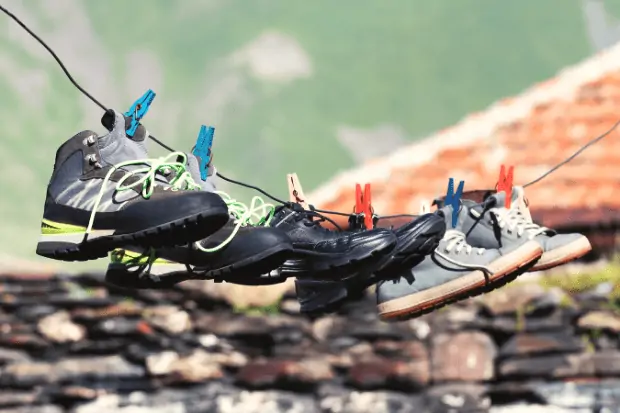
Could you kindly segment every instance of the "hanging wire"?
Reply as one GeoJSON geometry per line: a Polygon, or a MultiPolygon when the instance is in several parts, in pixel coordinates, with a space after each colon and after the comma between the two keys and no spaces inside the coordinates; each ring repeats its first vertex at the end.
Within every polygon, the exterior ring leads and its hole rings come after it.
{"type": "MultiPolygon", "coordinates": [[[[21,20],[8,10],[4,6],[0,5],[0,9],[13,20],[36,40],[51,54],[71,83],[83,94],[98,106],[105,111],[109,109],[84,89],[72,76],[62,61],[53,50],[43,40],[24,24],[21,20]]],[[[619,119],[612,127],[601,135],[591,140],[570,156],[550,169],[539,177],[523,186],[526,187],[538,183],[551,174],[578,156],[589,147],[597,143],[616,129],[620,124],[619,119]]],[[[275,201],[285,205],[290,203],[281,200],[261,189],[256,186],[248,184],[228,178],[216,171],[217,176],[231,183],[255,190],[275,201]]],[[[310,206],[311,211],[316,213],[345,216],[350,216],[351,214],[333,211],[318,209],[311,205],[310,206]]],[[[162,147],[172,152],[176,151],[160,140],[149,134],[149,138],[162,147]]],[[[378,218],[380,219],[406,217],[415,217],[418,215],[412,214],[398,214],[394,215],[385,215],[378,218]]]]}

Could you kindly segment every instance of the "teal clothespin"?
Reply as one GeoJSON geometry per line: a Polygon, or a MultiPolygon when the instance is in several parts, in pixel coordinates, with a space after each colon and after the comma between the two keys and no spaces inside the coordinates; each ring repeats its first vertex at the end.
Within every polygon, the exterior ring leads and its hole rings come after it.
{"type": "Polygon", "coordinates": [[[210,163],[212,154],[212,145],[214,137],[214,127],[202,125],[198,136],[196,144],[192,152],[199,160],[199,166],[202,180],[206,181],[208,174],[208,167],[210,163]]]}
{"type": "Polygon", "coordinates": [[[125,133],[132,138],[136,130],[139,125],[140,121],[145,115],[148,111],[156,95],[150,88],[142,97],[135,101],[131,107],[124,115],[131,118],[131,124],[125,133]]]}

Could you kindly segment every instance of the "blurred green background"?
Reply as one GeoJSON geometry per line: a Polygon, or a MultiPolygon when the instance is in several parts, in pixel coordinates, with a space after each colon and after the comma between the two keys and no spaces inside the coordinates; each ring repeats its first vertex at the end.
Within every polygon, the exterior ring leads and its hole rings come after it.
{"type": "MultiPolygon", "coordinates": [[[[620,0],[518,0],[419,0],[397,1],[347,0],[182,0],[2,0],[2,4],[15,13],[56,50],[76,79],[105,104],[123,111],[149,87],[158,94],[144,124],[156,136],[179,150],[190,150],[201,124],[216,126],[215,165],[225,175],[257,185],[282,197],[286,196],[285,173],[297,172],[307,193],[339,171],[387,153],[449,125],[503,97],[514,95],[620,39],[615,16],[620,16],[620,0]]],[[[3,254],[33,260],[45,191],[58,145],[84,128],[102,132],[99,110],[70,84],[49,54],[4,14],[0,20],[0,123],[3,132],[0,141],[0,229],[3,254]]],[[[234,196],[247,200],[250,193],[242,188],[220,185],[234,196]]],[[[151,144],[154,157],[166,152],[151,144]]]]}

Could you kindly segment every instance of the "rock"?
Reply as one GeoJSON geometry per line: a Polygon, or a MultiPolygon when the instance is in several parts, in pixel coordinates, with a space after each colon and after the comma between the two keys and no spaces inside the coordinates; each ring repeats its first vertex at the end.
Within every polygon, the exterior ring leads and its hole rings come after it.
{"type": "Polygon", "coordinates": [[[219,413],[281,413],[322,413],[319,409],[313,397],[308,395],[297,394],[279,391],[255,391],[253,392],[243,391],[230,394],[222,395],[216,399],[217,411],[219,413]]]}
{"type": "Polygon", "coordinates": [[[419,341],[408,341],[404,342],[398,341],[379,341],[374,344],[374,352],[379,355],[394,359],[410,360],[414,359],[429,360],[428,352],[423,342],[419,341]]]}
{"type": "Polygon", "coordinates": [[[433,332],[437,333],[444,332],[454,332],[461,331],[467,327],[474,325],[479,320],[480,304],[479,304],[472,300],[466,300],[468,301],[459,302],[447,307],[442,308],[435,312],[429,314],[429,320],[433,332]]]}
{"type": "Polygon", "coordinates": [[[143,315],[150,324],[172,335],[183,333],[192,329],[192,324],[188,313],[174,306],[159,306],[145,309],[143,315]]]}
{"type": "Polygon", "coordinates": [[[301,305],[300,304],[296,299],[285,299],[287,300],[283,300],[280,304],[280,311],[286,314],[293,315],[298,315],[300,312],[301,305]]]}
{"type": "Polygon", "coordinates": [[[499,352],[499,357],[525,356],[526,355],[552,353],[564,353],[579,352],[583,350],[585,346],[580,339],[566,331],[560,331],[555,332],[523,333],[517,334],[510,338],[501,348],[499,352]]]}
{"type": "Polygon", "coordinates": [[[289,279],[283,283],[264,286],[247,286],[238,284],[206,282],[195,280],[187,281],[179,285],[180,288],[192,290],[193,294],[197,294],[201,295],[203,299],[216,302],[223,302],[235,308],[266,307],[280,302],[285,295],[294,290],[294,279],[289,279]]]}
{"type": "Polygon", "coordinates": [[[15,317],[21,320],[29,323],[33,323],[37,322],[41,318],[50,315],[57,311],[57,307],[46,305],[42,303],[36,306],[28,307],[18,307],[14,313],[15,317]]]}
{"type": "Polygon", "coordinates": [[[500,377],[510,379],[533,378],[542,379],[586,377],[611,377],[620,375],[620,351],[606,351],[598,353],[564,354],[552,354],[544,356],[523,357],[519,358],[505,360],[500,363],[498,369],[500,377]]]}
{"type": "Polygon", "coordinates": [[[287,389],[294,388],[313,386],[321,382],[333,379],[334,375],[328,362],[322,359],[307,359],[298,361],[292,360],[262,360],[249,363],[239,371],[236,377],[239,384],[253,389],[274,387],[287,389]]]}
{"type": "Polygon", "coordinates": [[[117,304],[101,308],[78,308],[72,311],[71,315],[73,319],[80,322],[93,321],[117,317],[137,317],[141,315],[143,310],[143,306],[133,301],[124,301],[117,304]]]}
{"type": "Polygon", "coordinates": [[[140,335],[139,325],[142,321],[134,319],[130,319],[123,317],[113,317],[115,318],[103,319],[92,325],[89,329],[92,337],[95,338],[122,337],[140,335]]]}
{"type": "Polygon", "coordinates": [[[49,315],[41,319],[37,325],[39,333],[49,340],[56,343],[60,343],[75,342],[84,339],[86,335],[86,331],[84,327],[73,322],[68,312],[64,311],[59,311],[59,312],[49,315]]]}
{"type": "Polygon", "coordinates": [[[309,325],[305,319],[282,315],[278,315],[265,317],[244,315],[217,315],[211,314],[202,316],[195,321],[196,328],[200,331],[235,341],[246,345],[246,350],[257,355],[262,354],[277,343],[298,343],[309,335],[309,325]]]}
{"type": "Polygon", "coordinates": [[[433,412],[482,412],[487,411],[491,406],[491,400],[487,393],[487,387],[482,385],[467,383],[462,384],[449,384],[434,386],[427,391],[427,410],[433,412]]]}
{"type": "Polygon", "coordinates": [[[34,391],[4,390],[0,390],[0,408],[8,407],[13,406],[33,405],[39,396],[39,392],[34,391]]]}
{"type": "Polygon", "coordinates": [[[354,387],[360,389],[365,390],[387,388],[404,391],[418,390],[424,387],[430,380],[429,361],[406,361],[383,359],[378,358],[372,361],[354,363],[353,367],[349,369],[347,382],[354,387]]]}
{"type": "Polygon", "coordinates": [[[326,395],[320,401],[320,407],[323,413],[400,413],[427,412],[425,400],[424,396],[410,395],[388,391],[360,392],[343,392],[343,394],[326,395]]]}
{"type": "Polygon", "coordinates": [[[431,343],[432,352],[431,361],[431,374],[434,382],[455,381],[470,381],[474,382],[490,380],[494,378],[494,362],[497,352],[497,348],[489,336],[480,332],[464,332],[453,334],[440,334],[432,338],[431,343]]]}
{"type": "Polygon", "coordinates": [[[610,311],[590,311],[578,319],[577,325],[580,329],[587,330],[595,330],[611,332],[616,334],[620,334],[620,315],[617,314],[610,311]]]}
{"type": "MultiPolygon", "coordinates": [[[[220,366],[223,356],[208,353],[202,350],[199,350],[188,356],[182,358],[176,353],[168,351],[147,357],[146,362],[147,369],[149,373],[156,376],[160,376],[164,375],[171,376],[169,382],[174,382],[197,383],[221,378],[224,374],[220,366]]],[[[230,358],[232,362],[242,363],[247,360],[237,360],[230,358]]]]}
{"type": "Polygon", "coordinates": [[[53,401],[58,404],[65,405],[86,401],[93,400],[106,393],[102,390],[97,390],[90,388],[77,385],[75,386],[65,386],[55,389],[50,395],[53,401]]]}
{"type": "Polygon", "coordinates": [[[28,333],[24,333],[8,334],[3,331],[0,335],[0,346],[4,346],[9,347],[18,348],[30,351],[36,351],[44,349],[50,344],[36,334],[28,333]]]}
{"type": "Polygon", "coordinates": [[[344,337],[350,337],[359,340],[369,341],[382,340],[406,340],[416,338],[415,331],[411,328],[412,324],[408,323],[390,324],[379,321],[374,314],[373,318],[368,320],[350,319],[339,317],[330,316],[321,318],[315,321],[312,328],[314,337],[320,341],[333,340],[344,337]]]}
{"type": "Polygon", "coordinates": [[[551,289],[547,290],[540,285],[535,283],[523,283],[513,285],[506,288],[499,289],[483,296],[479,300],[485,310],[493,316],[522,314],[526,316],[533,314],[537,311],[560,306],[569,302],[565,293],[558,289],[551,289]]]}
{"type": "Polygon", "coordinates": [[[87,380],[117,380],[138,378],[144,376],[144,368],[130,364],[118,356],[105,356],[103,357],[73,358],[68,358],[55,363],[45,363],[41,362],[31,363],[19,363],[11,364],[4,368],[0,381],[4,384],[19,387],[29,387],[39,384],[47,384],[59,382],[65,382],[82,383],[87,380]]]}
{"type": "Polygon", "coordinates": [[[65,411],[61,407],[53,405],[41,405],[39,406],[22,406],[4,409],[0,410],[0,413],[62,413],[65,411]]]}
{"type": "Polygon", "coordinates": [[[26,362],[30,360],[30,358],[27,353],[19,350],[0,348],[0,366],[6,364],[20,362],[26,362]]]}
{"type": "Polygon", "coordinates": [[[480,318],[469,327],[471,328],[478,328],[496,334],[511,334],[519,332],[544,332],[554,330],[565,330],[567,325],[572,325],[574,318],[578,315],[576,311],[570,308],[547,308],[547,310],[538,312],[538,316],[534,317],[531,316],[527,317],[523,314],[510,316],[508,315],[489,318],[480,318]]]}
{"type": "Polygon", "coordinates": [[[73,343],[69,347],[69,352],[76,354],[94,355],[117,354],[123,351],[130,345],[131,341],[130,339],[114,338],[100,338],[102,339],[85,340],[73,343]]]}

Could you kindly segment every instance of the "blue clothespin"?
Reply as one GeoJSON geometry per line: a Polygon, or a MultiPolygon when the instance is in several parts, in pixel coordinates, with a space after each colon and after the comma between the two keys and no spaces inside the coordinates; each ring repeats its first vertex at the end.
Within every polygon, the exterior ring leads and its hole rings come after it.
{"type": "Polygon", "coordinates": [[[144,95],[134,102],[131,107],[124,115],[131,118],[131,124],[129,128],[125,133],[132,138],[136,130],[139,125],[140,121],[145,115],[148,111],[156,95],[153,91],[149,89],[144,95]]]}
{"type": "Polygon", "coordinates": [[[464,181],[460,181],[456,193],[454,191],[454,179],[449,177],[449,182],[447,191],[446,196],[444,201],[444,205],[450,205],[452,208],[452,228],[456,227],[458,220],[458,215],[460,208],[460,204],[462,195],[464,188],[464,181]]]}
{"type": "Polygon", "coordinates": [[[208,174],[208,167],[211,160],[211,151],[214,135],[214,127],[202,125],[197,140],[197,142],[192,152],[199,160],[199,166],[202,180],[206,181],[208,174]]]}

